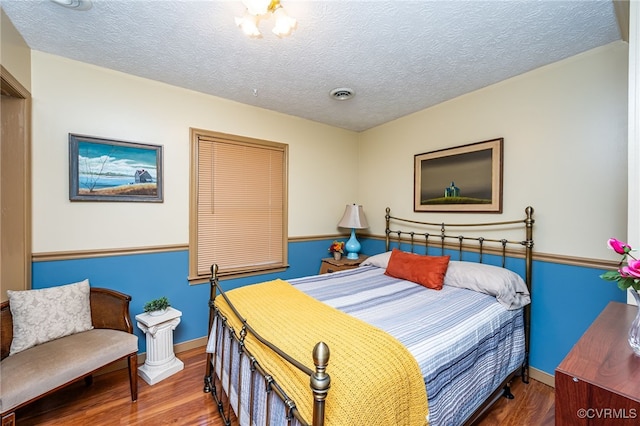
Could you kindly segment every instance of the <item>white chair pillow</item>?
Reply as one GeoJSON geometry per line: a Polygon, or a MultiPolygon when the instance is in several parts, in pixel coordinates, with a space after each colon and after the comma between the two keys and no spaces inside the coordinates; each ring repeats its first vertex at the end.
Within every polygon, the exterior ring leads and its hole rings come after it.
{"type": "Polygon", "coordinates": [[[89,281],[85,279],[81,282],[42,289],[21,291],[7,290],[13,322],[13,338],[10,350],[10,356],[14,354],[40,344],[72,334],[93,329],[90,305],[90,290],[89,281]]]}

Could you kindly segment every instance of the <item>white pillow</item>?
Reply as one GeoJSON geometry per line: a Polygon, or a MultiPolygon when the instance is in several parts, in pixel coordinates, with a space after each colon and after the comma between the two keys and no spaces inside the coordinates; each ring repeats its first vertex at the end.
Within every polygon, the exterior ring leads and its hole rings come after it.
{"type": "Polygon", "coordinates": [[[381,268],[386,269],[392,252],[388,251],[383,253],[371,256],[364,260],[359,266],[375,266],[381,268]]]}
{"type": "Polygon", "coordinates": [[[478,263],[461,261],[450,261],[444,280],[445,285],[468,289],[488,294],[496,297],[497,301],[503,305],[507,310],[514,310],[522,307],[530,303],[530,295],[525,282],[518,274],[508,269],[496,266],[478,263]]]}
{"type": "Polygon", "coordinates": [[[83,281],[76,283],[36,290],[16,291],[7,290],[13,322],[13,338],[10,350],[10,356],[14,354],[40,344],[72,334],[93,329],[90,305],[90,288],[88,279],[83,281]]]}

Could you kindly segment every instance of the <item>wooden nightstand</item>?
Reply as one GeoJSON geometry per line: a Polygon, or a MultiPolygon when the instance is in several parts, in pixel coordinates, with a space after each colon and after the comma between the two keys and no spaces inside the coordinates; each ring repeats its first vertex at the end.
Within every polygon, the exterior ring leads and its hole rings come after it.
{"type": "Polygon", "coordinates": [[[580,339],[555,371],[555,425],[637,425],[640,420],[640,358],[634,355],[627,341],[628,330],[637,312],[637,307],[611,301],[580,339]]]}
{"type": "Polygon", "coordinates": [[[358,259],[348,259],[344,255],[340,260],[336,260],[333,258],[323,258],[321,264],[319,274],[330,273],[338,271],[352,269],[357,267],[369,256],[363,255],[359,255],[358,259]]]}

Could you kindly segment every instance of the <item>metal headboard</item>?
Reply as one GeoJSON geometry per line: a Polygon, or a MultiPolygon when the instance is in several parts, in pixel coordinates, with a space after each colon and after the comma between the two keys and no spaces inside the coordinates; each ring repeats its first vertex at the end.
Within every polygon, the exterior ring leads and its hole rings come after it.
{"type": "MultiPolygon", "coordinates": [[[[506,268],[506,260],[510,257],[524,257],[525,265],[525,275],[524,280],[531,295],[532,289],[533,239],[534,209],[529,205],[525,210],[525,218],[516,220],[479,223],[438,223],[399,218],[391,215],[390,207],[386,209],[385,249],[389,251],[394,243],[399,249],[404,244],[409,245],[412,254],[417,247],[424,247],[425,254],[431,254],[430,249],[439,249],[439,254],[444,255],[446,250],[458,252],[458,259],[463,261],[463,253],[472,252],[480,253],[478,263],[483,263],[483,255],[487,252],[501,256],[501,266],[506,268]],[[465,236],[453,233],[455,229],[477,228],[480,232],[524,228],[524,240],[517,240],[487,238],[480,236],[465,236]],[[390,227],[402,224],[413,229],[408,231],[397,230],[390,227]]],[[[529,375],[528,370],[529,343],[530,331],[530,304],[524,307],[525,341],[525,359],[522,372],[522,380],[527,384],[529,375]]]]}

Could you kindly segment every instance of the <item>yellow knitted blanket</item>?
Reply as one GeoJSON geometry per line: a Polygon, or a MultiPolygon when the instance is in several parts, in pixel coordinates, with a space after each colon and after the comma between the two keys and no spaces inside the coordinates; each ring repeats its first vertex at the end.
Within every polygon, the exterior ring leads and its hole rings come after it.
{"type": "MultiPolygon", "coordinates": [[[[327,372],[331,377],[331,386],[326,400],[325,425],[355,426],[426,425],[428,411],[425,385],[417,362],[402,344],[385,332],[314,299],[282,280],[276,280],[228,291],[227,295],[235,307],[258,333],[300,362],[313,370],[312,351],[316,342],[323,341],[329,346],[330,356],[327,372]]],[[[279,358],[269,349],[248,334],[245,340],[246,347],[295,402],[303,418],[311,422],[313,397],[309,384],[309,377],[279,358]]],[[[242,323],[237,320],[223,298],[219,296],[214,302],[238,332],[242,323]]]]}

